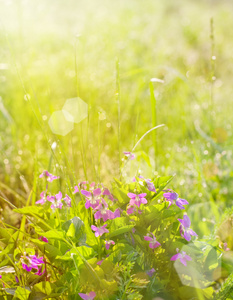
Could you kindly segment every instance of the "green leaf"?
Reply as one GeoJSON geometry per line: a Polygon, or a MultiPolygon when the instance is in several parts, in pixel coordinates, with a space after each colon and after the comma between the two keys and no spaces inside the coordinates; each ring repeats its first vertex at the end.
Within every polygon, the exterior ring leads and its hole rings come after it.
{"type": "Polygon", "coordinates": [[[77,242],[81,240],[83,241],[81,242],[85,242],[86,238],[85,231],[85,227],[84,223],[80,218],[75,216],[75,217],[70,220],[69,220],[62,225],[62,229],[66,231],[67,236],[73,239],[77,242]]]}
{"type": "Polygon", "coordinates": [[[48,239],[63,240],[64,240],[65,236],[64,237],[64,233],[63,231],[59,231],[54,229],[55,230],[51,230],[44,232],[38,232],[38,234],[43,236],[47,238],[48,239]]]}
{"type": "Polygon", "coordinates": [[[62,254],[62,252],[55,246],[48,243],[45,243],[41,241],[36,239],[32,239],[32,242],[36,245],[37,245],[39,249],[40,249],[42,253],[45,253],[47,257],[51,260],[55,259],[57,256],[61,256],[62,254]]]}
{"type": "Polygon", "coordinates": [[[27,300],[31,291],[30,292],[29,288],[25,287],[27,288],[23,288],[19,286],[19,288],[18,286],[15,292],[14,297],[13,299],[26,300],[27,300]]]}
{"type": "Polygon", "coordinates": [[[128,193],[128,191],[122,188],[116,187],[117,188],[113,188],[113,194],[116,199],[117,199],[119,203],[124,203],[124,204],[129,202],[130,199],[129,198],[127,195],[128,193]]]}
{"type": "Polygon", "coordinates": [[[217,250],[214,246],[209,252],[205,261],[204,269],[209,269],[209,270],[217,267],[218,265],[218,259],[217,250]]]}
{"type": "Polygon", "coordinates": [[[28,299],[29,300],[42,300],[47,298],[47,295],[41,292],[38,292],[32,291],[28,299]]]}
{"type": "Polygon", "coordinates": [[[55,285],[47,281],[44,281],[34,285],[33,289],[35,292],[39,292],[44,293],[44,294],[49,296],[55,288],[55,285]]]}
{"type": "Polygon", "coordinates": [[[136,225],[126,225],[128,226],[123,226],[123,227],[118,229],[114,231],[109,234],[109,238],[110,238],[126,233],[132,231],[132,228],[136,225]]]}
{"type": "Polygon", "coordinates": [[[75,237],[75,230],[76,232],[75,227],[74,223],[71,223],[67,232],[67,236],[73,238],[75,237]]]}
{"type": "Polygon", "coordinates": [[[41,217],[43,217],[44,213],[44,209],[42,207],[36,206],[26,206],[26,207],[14,209],[13,211],[14,211],[18,213],[30,216],[34,216],[37,215],[41,217]]]}

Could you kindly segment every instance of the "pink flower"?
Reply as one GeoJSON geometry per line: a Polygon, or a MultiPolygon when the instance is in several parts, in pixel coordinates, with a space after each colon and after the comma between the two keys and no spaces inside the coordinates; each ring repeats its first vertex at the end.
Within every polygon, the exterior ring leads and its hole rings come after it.
{"type": "Polygon", "coordinates": [[[103,258],[102,260],[101,260],[96,263],[97,265],[101,265],[104,260],[103,258]]]}
{"type": "Polygon", "coordinates": [[[108,251],[110,247],[110,245],[115,245],[115,242],[112,240],[108,240],[110,241],[105,241],[105,246],[108,251]]]}
{"type": "Polygon", "coordinates": [[[95,235],[96,237],[101,236],[105,233],[108,233],[109,231],[110,230],[106,229],[107,224],[106,224],[101,227],[97,227],[94,225],[91,226],[91,228],[94,232],[95,230],[95,235]]]}
{"type": "MultiPolygon", "coordinates": [[[[152,179],[145,179],[143,176],[139,175],[138,178],[144,180],[147,185],[148,190],[149,190],[156,193],[156,190],[154,185],[152,181],[150,180],[152,179]]],[[[137,181],[135,177],[134,177],[132,181],[135,182],[137,181]]],[[[140,181],[139,182],[140,184],[140,181]]]]}
{"type": "Polygon", "coordinates": [[[33,269],[37,269],[35,270],[39,271],[39,266],[40,268],[43,263],[44,265],[43,257],[40,258],[35,255],[31,255],[27,256],[22,256],[20,259],[20,260],[22,264],[23,269],[24,269],[28,272],[29,272],[33,269]]]}
{"type": "Polygon", "coordinates": [[[224,251],[230,251],[230,248],[228,248],[227,243],[223,243],[223,247],[224,251]]]}
{"type": "Polygon", "coordinates": [[[130,204],[131,206],[135,205],[139,207],[140,207],[141,204],[146,204],[147,202],[148,201],[144,198],[146,195],[146,193],[138,194],[129,193],[127,194],[130,199],[130,204]]]}
{"type": "Polygon", "coordinates": [[[123,152],[126,157],[131,160],[135,159],[135,154],[132,153],[128,151],[125,151],[123,152]]]}
{"type": "Polygon", "coordinates": [[[78,193],[79,193],[79,188],[85,188],[86,190],[87,186],[87,183],[89,182],[85,181],[83,181],[79,183],[77,187],[76,185],[74,188],[74,190],[73,194],[78,193]]]}
{"type": "Polygon", "coordinates": [[[172,204],[176,204],[180,209],[184,209],[186,208],[182,205],[186,205],[190,203],[187,200],[179,198],[179,195],[177,193],[173,192],[166,192],[168,193],[164,193],[163,195],[167,202],[168,201],[169,202],[168,209],[171,205],[172,204]]]}
{"type": "Polygon", "coordinates": [[[35,274],[35,275],[42,276],[45,272],[45,268],[43,272],[42,269],[42,265],[35,274]]]}
{"type": "Polygon", "coordinates": [[[108,198],[112,201],[116,200],[116,198],[115,200],[113,196],[108,189],[104,188],[104,192],[103,190],[102,195],[104,195],[108,196],[108,198]]]}
{"type": "Polygon", "coordinates": [[[148,276],[152,277],[155,272],[155,269],[153,268],[147,272],[148,276]]]}
{"type": "Polygon", "coordinates": [[[140,214],[143,212],[141,210],[137,210],[135,206],[133,205],[129,205],[127,210],[127,214],[130,214],[128,215],[138,212],[140,214]]]}
{"type": "Polygon", "coordinates": [[[179,219],[177,220],[181,223],[180,230],[181,236],[185,238],[188,242],[189,241],[191,240],[191,236],[199,236],[191,229],[190,228],[191,222],[188,216],[186,215],[184,215],[183,219],[179,219]]]}
{"type": "Polygon", "coordinates": [[[45,237],[41,236],[40,235],[39,240],[43,240],[41,241],[48,243],[48,239],[45,237]]]}
{"type": "Polygon", "coordinates": [[[107,204],[104,200],[105,199],[102,199],[102,203],[101,203],[95,208],[97,211],[94,216],[95,219],[100,219],[102,218],[104,222],[108,220],[109,219],[113,219],[115,218],[115,214],[111,211],[107,209],[108,205],[107,204]]]}
{"type": "Polygon", "coordinates": [[[91,207],[94,209],[98,206],[101,198],[101,190],[102,189],[98,188],[94,190],[93,189],[93,193],[89,191],[83,190],[80,192],[85,196],[86,200],[85,207],[87,210],[90,206],[91,207]]]}
{"type": "Polygon", "coordinates": [[[43,191],[40,195],[41,199],[39,199],[39,200],[34,203],[36,204],[42,204],[42,205],[47,201],[46,196],[46,191],[43,191]]]}
{"type": "Polygon", "coordinates": [[[47,200],[51,202],[52,202],[51,209],[55,209],[57,208],[61,209],[63,205],[62,201],[61,203],[62,198],[62,194],[60,191],[59,193],[54,196],[56,197],[52,196],[47,196],[47,200]]]}
{"type": "Polygon", "coordinates": [[[71,198],[66,194],[65,198],[63,199],[68,207],[71,207],[71,198]]]}
{"type": "MultiPolygon", "coordinates": [[[[180,261],[184,266],[188,266],[187,265],[186,261],[191,261],[192,259],[191,257],[186,254],[186,252],[182,251],[182,253],[178,253],[173,256],[172,256],[170,260],[173,261],[180,260],[180,261]]],[[[178,247],[177,250],[176,248],[177,252],[179,251],[178,247]]]]}
{"type": "Polygon", "coordinates": [[[151,183],[151,179],[145,179],[145,181],[147,185],[148,190],[156,193],[156,190],[154,185],[152,181],[151,183]]]}
{"type": "Polygon", "coordinates": [[[39,175],[39,178],[46,177],[47,177],[47,181],[51,182],[56,179],[61,178],[59,176],[55,176],[50,173],[49,172],[45,170],[46,171],[41,172],[43,173],[39,175]]]}
{"type": "Polygon", "coordinates": [[[78,293],[79,296],[84,300],[92,300],[96,297],[96,293],[92,291],[93,292],[91,292],[88,294],[78,293]]]}
{"type": "Polygon", "coordinates": [[[154,235],[152,234],[153,237],[145,236],[144,235],[144,239],[147,241],[150,241],[149,247],[152,249],[154,249],[160,246],[161,244],[158,242],[157,241],[154,235]]]}
{"type": "Polygon", "coordinates": [[[114,213],[114,218],[116,218],[120,217],[120,213],[121,213],[119,208],[117,208],[114,213]]]}

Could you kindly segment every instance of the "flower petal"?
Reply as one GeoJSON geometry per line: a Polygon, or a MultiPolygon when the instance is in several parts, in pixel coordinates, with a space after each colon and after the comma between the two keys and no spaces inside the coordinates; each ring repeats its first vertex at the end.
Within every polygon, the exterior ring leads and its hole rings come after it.
{"type": "Polygon", "coordinates": [[[191,222],[188,216],[186,215],[184,215],[183,220],[184,220],[184,224],[183,224],[185,228],[189,228],[191,224],[191,222]]]}
{"type": "Polygon", "coordinates": [[[132,193],[128,193],[127,196],[132,199],[135,199],[136,195],[137,194],[132,193]]]}
{"type": "Polygon", "coordinates": [[[144,236],[144,240],[148,241],[152,241],[154,239],[148,236],[144,236]]]}
{"type": "Polygon", "coordinates": [[[172,256],[170,260],[173,261],[175,261],[181,257],[182,257],[180,253],[175,254],[174,256],[172,256]]]}
{"type": "Polygon", "coordinates": [[[185,266],[187,266],[187,264],[185,258],[180,258],[180,262],[185,266]]]}

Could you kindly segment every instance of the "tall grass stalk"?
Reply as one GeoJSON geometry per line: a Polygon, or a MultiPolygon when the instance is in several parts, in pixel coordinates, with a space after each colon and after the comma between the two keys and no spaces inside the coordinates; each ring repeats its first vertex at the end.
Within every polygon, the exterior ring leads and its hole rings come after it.
{"type": "Polygon", "coordinates": [[[118,127],[117,125],[118,131],[118,154],[119,166],[119,170],[120,174],[119,174],[121,177],[121,170],[120,172],[121,164],[121,121],[120,123],[121,111],[120,103],[121,97],[120,82],[119,65],[119,60],[117,57],[116,62],[116,99],[118,111],[118,117],[117,122],[118,120],[118,127]]]}
{"type": "MultiPolygon", "coordinates": [[[[151,109],[152,123],[152,127],[156,127],[157,123],[157,110],[156,99],[154,95],[154,89],[153,84],[151,81],[149,85],[150,91],[151,109]]],[[[157,133],[154,129],[153,134],[153,145],[154,149],[155,167],[155,172],[157,168],[158,170],[158,162],[157,157],[158,153],[157,144],[157,133]]]]}

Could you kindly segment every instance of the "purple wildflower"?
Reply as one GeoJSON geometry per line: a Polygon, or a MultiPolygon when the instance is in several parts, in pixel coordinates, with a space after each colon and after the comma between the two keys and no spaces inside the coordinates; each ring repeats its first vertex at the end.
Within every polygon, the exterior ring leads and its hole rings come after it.
{"type": "Polygon", "coordinates": [[[73,194],[79,193],[79,187],[78,186],[74,186],[74,190],[73,194]]]}
{"type": "Polygon", "coordinates": [[[154,185],[152,181],[151,183],[151,179],[145,179],[145,181],[147,185],[148,190],[156,193],[156,190],[154,185]]]}
{"type": "Polygon", "coordinates": [[[39,240],[43,240],[41,241],[48,243],[48,239],[45,237],[41,236],[40,235],[39,240]]]}
{"type": "Polygon", "coordinates": [[[96,293],[92,291],[93,292],[91,292],[88,294],[78,293],[79,296],[84,300],[92,300],[96,297],[96,293]]]}
{"type": "MultiPolygon", "coordinates": [[[[224,251],[230,251],[230,247],[229,249],[228,246],[226,242],[224,244],[223,242],[223,247],[224,251]]],[[[221,247],[221,246],[220,245],[220,247],[221,247]]]]}
{"type": "Polygon", "coordinates": [[[110,247],[110,245],[115,245],[115,242],[112,240],[108,240],[110,241],[105,241],[105,246],[108,251],[110,247]]]}
{"type": "Polygon", "coordinates": [[[99,209],[98,210],[94,215],[95,220],[96,219],[100,219],[102,218],[105,223],[108,219],[115,219],[115,216],[113,212],[107,209],[107,207],[106,207],[101,204],[95,209],[99,209]]]}
{"type": "MultiPolygon", "coordinates": [[[[156,193],[156,190],[154,185],[152,181],[150,180],[152,179],[145,179],[143,176],[139,175],[138,178],[144,180],[147,185],[148,190],[156,193]]],[[[135,182],[137,181],[135,177],[134,177],[132,181],[135,182]]],[[[140,182],[143,186],[142,181],[140,181],[139,180],[139,184],[140,182]]]]}
{"type": "Polygon", "coordinates": [[[50,173],[49,172],[45,170],[46,171],[41,172],[43,173],[39,175],[39,178],[46,177],[47,179],[47,181],[51,182],[56,179],[57,179],[61,178],[59,176],[55,176],[50,173]]]}
{"type": "Polygon", "coordinates": [[[43,263],[44,265],[43,257],[38,257],[35,255],[30,255],[28,256],[22,256],[20,260],[22,264],[23,269],[24,269],[28,272],[29,272],[33,269],[37,269],[35,270],[39,271],[39,266],[40,268],[43,263]]]}
{"type": "Polygon", "coordinates": [[[85,181],[80,182],[76,187],[75,185],[73,194],[81,192],[80,191],[79,189],[81,188],[82,190],[82,188],[86,189],[87,187],[87,183],[89,182],[85,181]]]}
{"type": "Polygon", "coordinates": [[[81,193],[85,196],[86,200],[85,207],[87,210],[90,206],[91,207],[94,209],[98,206],[101,198],[101,190],[102,189],[98,188],[94,190],[93,189],[93,193],[89,191],[83,190],[81,190],[81,193]]]}
{"type": "Polygon", "coordinates": [[[146,193],[138,194],[139,195],[132,193],[128,193],[127,195],[130,199],[130,204],[131,206],[135,205],[139,207],[140,207],[141,204],[146,204],[147,202],[148,201],[144,198],[146,195],[146,193]]]}
{"type": "Polygon", "coordinates": [[[143,212],[141,210],[137,210],[136,208],[137,207],[133,205],[129,205],[127,209],[127,213],[128,215],[138,212],[140,214],[143,212]]]}
{"type": "Polygon", "coordinates": [[[102,191],[102,195],[106,195],[109,199],[109,200],[114,201],[116,200],[107,188],[104,188],[103,193],[102,191]]]}
{"type": "Polygon", "coordinates": [[[102,260],[101,260],[96,263],[97,265],[101,265],[104,260],[103,258],[102,260]]]}
{"type": "Polygon", "coordinates": [[[171,204],[175,204],[181,209],[185,209],[183,205],[186,205],[190,203],[187,200],[179,198],[179,195],[177,193],[173,192],[167,192],[163,194],[163,195],[167,202],[168,201],[169,201],[169,205],[168,207],[172,206],[171,205],[171,204]]]}
{"type": "Polygon", "coordinates": [[[60,191],[59,193],[54,196],[56,197],[52,196],[48,196],[47,199],[48,201],[52,202],[51,209],[55,209],[57,208],[61,209],[63,205],[62,201],[61,203],[62,198],[62,194],[60,191]]]}
{"type": "Polygon", "coordinates": [[[91,228],[94,232],[95,230],[95,235],[96,237],[101,236],[105,233],[108,233],[109,231],[110,230],[106,229],[107,224],[106,224],[101,227],[97,227],[94,225],[91,226],[91,228]]]}
{"type": "MultiPolygon", "coordinates": [[[[187,253],[183,251],[180,253],[178,253],[173,256],[172,256],[170,260],[173,261],[180,260],[180,261],[184,266],[188,266],[187,265],[186,261],[191,261],[192,259],[189,255],[185,254],[187,253]]],[[[177,252],[179,251],[178,247],[177,250],[176,248],[177,252]]]]}
{"type": "Polygon", "coordinates": [[[157,241],[154,235],[152,234],[153,237],[145,236],[144,235],[144,240],[149,241],[150,241],[149,247],[152,249],[154,249],[160,246],[161,244],[158,242],[157,241]]]}
{"type": "Polygon", "coordinates": [[[42,193],[40,195],[41,199],[39,199],[39,200],[34,203],[36,204],[42,204],[43,205],[46,201],[47,200],[46,197],[46,191],[42,191],[42,193]]]}
{"type": "Polygon", "coordinates": [[[71,207],[71,198],[66,194],[65,198],[63,199],[68,207],[71,207]]]}
{"type": "Polygon", "coordinates": [[[121,209],[117,208],[114,213],[114,218],[117,218],[121,216],[120,214],[121,214],[120,210],[121,209]]]}
{"type": "Polygon", "coordinates": [[[125,151],[123,152],[126,157],[131,160],[135,159],[135,154],[132,154],[134,153],[127,151],[125,151]]]}
{"type": "Polygon", "coordinates": [[[183,219],[178,219],[178,220],[181,224],[180,228],[181,236],[185,238],[188,242],[189,241],[191,240],[191,236],[199,236],[191,229],[190,228],[191,222],[188,216],[186,215],[184,215],[183,219]]]}
{"type": "Polygon", "coordinates": [[[40,276],[42,276],[45,272],[45,268],[43,272],[42,270],[42,267],[43,266],[39,267],[38,271],[34,274],[40,276]]]}
{"type": "MultiPolygon", "coordinates": [[[[136,177],[139,177],[137,178],[143,179],[145,178],[141,175],[140,175],[136,177]]],[[[135,177],[133,177],[132,182],[136,182],[137,181],[135,177]]]]}
{"type": "Polygon", "coordinates": [[[155,272],[155,269],[153,268],[147,272],[147,275],[150,277],[152,277],[155,272]]]}

